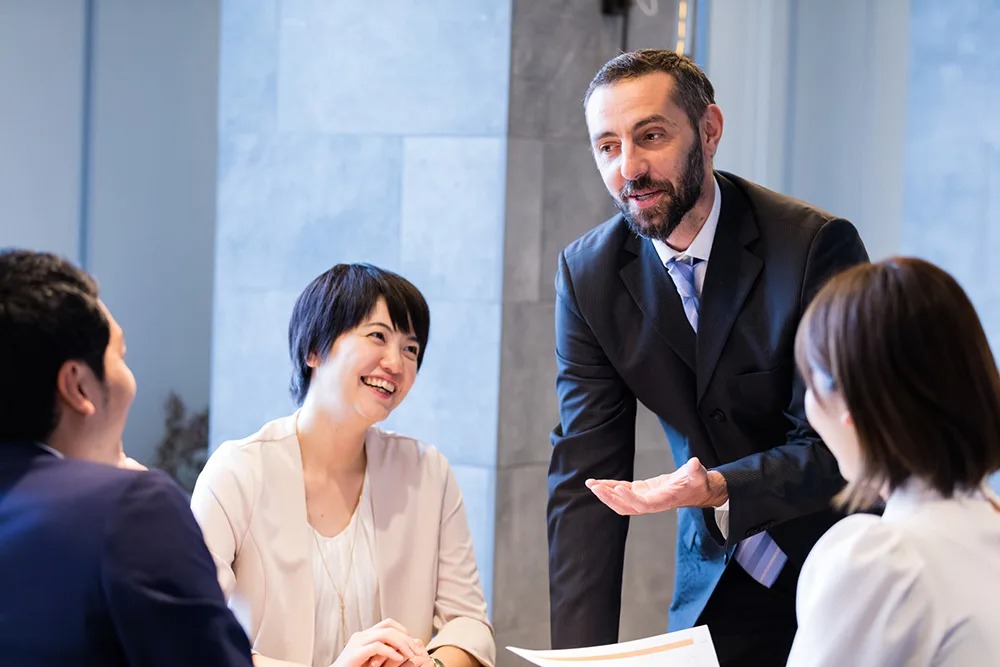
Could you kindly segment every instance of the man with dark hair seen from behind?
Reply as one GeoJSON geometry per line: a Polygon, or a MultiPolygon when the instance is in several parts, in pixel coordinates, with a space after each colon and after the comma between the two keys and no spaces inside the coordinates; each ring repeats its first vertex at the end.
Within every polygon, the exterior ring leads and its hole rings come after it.
{"type": "Polygon", "coordinates": [[[794,596],[798,571],[813,543],[838,517],[829,509],[831,497],[844,485],[834,458],[804,419],[804,389],[793,363],[793,344],[799,317],[822,283],[839,269],[868,259],[863,244],[851,223],[712,167],[724,126],[710,81],[691,60],[668,51],[648,50],[621,54],[606,64],[591,82],[584,104],[593,155],[604,183],[621,212],[570,244],[560,256],[556,284],[556,343],[560,421],[552,433],[548,514],[552,642],[556,648],[617,642],[627,516],[678,509],[675,583],[668,624],[670,630],[708,624],[723,667],[766,667],[784,665],[796,630],[794,596]],[[678,467],[673,473],[633,482],[637,400],[659,417],[678,467]]]}
{"type": "Polygon", "coordinates": [[[223,600],[214,565],[183,493],[164,473],[122,469],[121,437],[136,383],[125,361],[124,333],[99,298],[92,278],[55,255],[19,250],[0,250],[0,664],[24,667],[102,666],[251,666],[249,641],[223,600]]]}

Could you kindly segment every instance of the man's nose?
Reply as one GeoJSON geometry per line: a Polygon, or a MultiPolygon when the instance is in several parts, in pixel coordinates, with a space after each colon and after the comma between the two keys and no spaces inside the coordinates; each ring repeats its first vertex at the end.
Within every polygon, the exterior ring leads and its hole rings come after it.
{"type": "Polygon", "coordinates": [[[620,172],[623,178],[629,181],[635,181],[645,175],[648,169],[648,164],[642,151],[634,146],[627,145],[622,147],[622,152],[620,166],[620,172]]]}

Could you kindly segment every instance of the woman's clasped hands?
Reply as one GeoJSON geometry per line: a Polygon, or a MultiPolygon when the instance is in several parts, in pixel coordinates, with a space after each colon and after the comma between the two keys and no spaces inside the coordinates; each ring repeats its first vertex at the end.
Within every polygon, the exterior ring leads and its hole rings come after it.
{"type": "Polygon", "coordinates": [[[412,637],[404,627],[393,619],[386,619],[366,630],[354,633],[335,662],[330,667],[433,667],[434,664],[422,641],[412,637]]]}

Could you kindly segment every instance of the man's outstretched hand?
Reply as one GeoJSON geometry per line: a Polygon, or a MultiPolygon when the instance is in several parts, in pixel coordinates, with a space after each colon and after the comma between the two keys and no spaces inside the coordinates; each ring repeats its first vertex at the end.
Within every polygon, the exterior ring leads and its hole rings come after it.
{"type": "Polygon", "coordinates": [[[697,458],[692,458],[674,472],[645,480],[630,481],[588,479],[585,484],[600,500],[620,515],[639,515],[665,511],[681,507],[719,507],[729,499],[725,480],[721,473],[707,470],[697,458]]]}

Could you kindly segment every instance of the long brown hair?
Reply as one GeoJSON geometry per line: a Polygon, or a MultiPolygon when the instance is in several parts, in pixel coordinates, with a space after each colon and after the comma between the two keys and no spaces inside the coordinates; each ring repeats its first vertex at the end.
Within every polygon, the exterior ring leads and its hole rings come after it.
{"type": "Polygon", "coordinates": [[[912,258],[893,258],[881,262],[855,266],[835,276],[821,289],[800,322],[795,348],[797,364],[806,383],[820,403],[833,392],[839,393],[851,414],[858,435],[862,469],[837,500],[852,510],[867,504],[874,492],[886,485],[892,491],[913,475],[949,498],[956,489],[976,487],[989,474],[1000,468],[1000,375],[976,311],[964,291],[948,273],[925,261],[912,258]]]}

